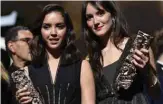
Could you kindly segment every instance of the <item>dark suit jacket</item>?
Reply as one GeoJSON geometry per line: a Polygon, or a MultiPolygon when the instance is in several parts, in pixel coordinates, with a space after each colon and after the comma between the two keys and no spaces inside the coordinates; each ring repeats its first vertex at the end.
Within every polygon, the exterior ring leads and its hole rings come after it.
{"type": "Polygon", "coordinates": [[[149,99],[150,104],[163,104],[163,65],[161,63],[157,63],[156,65],[158,74],[158,76],[161,86],[161,94],[159,99],[155,100],[150,97],[147,95],[149,99]]]}

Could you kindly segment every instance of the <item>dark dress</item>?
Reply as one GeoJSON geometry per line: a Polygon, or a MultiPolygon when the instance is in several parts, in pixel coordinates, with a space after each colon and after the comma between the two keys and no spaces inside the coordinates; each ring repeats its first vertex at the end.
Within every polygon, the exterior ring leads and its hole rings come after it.
{"type": "Polygon", "coordinates": [[[13,104],[12,101],[12,94],[9,83],[5,80],[2,78],[1,79],[1,104],[13,104]]]}
{"type": "Polygon", "coordinates": [[[80,79],[81,63],[81,60],[68,64],[63,64],[61,63],[58,68],[56,74],[55,82],[53,84],[51,74],[49,70],[48,64],[46,64],[39,68],[37,68],[31,65],[30,67],[29,65],[29,75],[37,91],[39,92],[44,104],[80,104],[81,102],[81,96],[80,79]]]}
{"type": "Polygon", "coordinates": [[[125,53],[128,48],[129,44],[131,44],[131,38],[126,44],[125,48],[121,56],[118,61],[115,62],[109,65],[104,67],[103,69],[103,73],[101,79],[96,79],[96,84],[97,102],[99,104],[148,104],[148,103],[147,99],[143,93],[143,83],[144,83],[142,75],[138,72],[137,73],[136,77],[135,77],[133,82],[129,89],[127,90],[121,89],[117,92],[115,91],[113,86],[114,86],[115,83],[114,82],[117,75],[118,70],[117,67],[121,64],[122,60],[126,53],[125,53]]]}

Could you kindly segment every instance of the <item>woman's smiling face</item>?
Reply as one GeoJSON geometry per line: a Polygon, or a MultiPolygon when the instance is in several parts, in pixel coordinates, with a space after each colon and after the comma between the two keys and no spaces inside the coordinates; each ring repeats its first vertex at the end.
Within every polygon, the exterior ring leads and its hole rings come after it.
{"type": "Polygon", "coordinates": [[[101,5],[98,5],[98,8],[100,9],[98,9],[95,7],[90,3],[89,2],[86,8],[86,13],[87,25],[90,30],[91,28],[91,31],[95,33],[97,36],[102,37],[107,34],[110,29],[111,29],[112,25],[112,20],[111,13],[110,13],[104,9],[101,5]]]}

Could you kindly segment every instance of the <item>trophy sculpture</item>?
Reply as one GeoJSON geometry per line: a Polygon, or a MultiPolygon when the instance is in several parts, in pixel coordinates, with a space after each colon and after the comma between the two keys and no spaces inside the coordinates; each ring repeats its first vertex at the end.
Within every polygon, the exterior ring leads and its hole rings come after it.
{"type": "Polygon", "coordinates": [[[131,62],[133,59],[134,50],[136,49],[140,49],[143,48],[148,49],[153,39],[153,37],[148,34],[141,32],[143,31],[138,31],[138,33],[134,39],[133,43],[130,46],[127,54],[124,58],[124,61],[123,59],[121,66],[120,64],[120,68],[117,76],[115,80],[115,89],[118,90],[121,88],[125,89],[126,90],[130,87],[133,81],[136,74],[137,74],[135,65],[131,62]]]}
{"type": "Polygon", "coordinates": [[[41,100],[40,96],[36,89],[35,89],[31,80],[28,75],[26,75],[24,70],[18,70],[14,71],[11,75],[12,78],[14,83],[16,84],[16,88],[18,89],[22,89],[23,87],[27,86],[27,90],[31,93],[30,94],[29,96],[33,98],[31,104],[43,104],[41,100]]]}

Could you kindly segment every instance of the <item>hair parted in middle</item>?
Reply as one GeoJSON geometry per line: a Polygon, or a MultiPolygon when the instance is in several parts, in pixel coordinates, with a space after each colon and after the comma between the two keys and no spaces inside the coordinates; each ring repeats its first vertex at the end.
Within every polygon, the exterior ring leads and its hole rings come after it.
{"type": "Polygon", "coordinates": [[[75,46],[74,44],[75,40],[75,33],[74,31],[72,22],[69,15],[64,9],[64,8],[57,4],[47,4],[43,9],[38,19],[37,19],[32,27],[32,33],[37,36],[35,36],[31,46],[32,54],[32,63],[33,63],[40,66],[47,62],[47,54],[45,50],[45,42],[43,40],[41,33],[41,29],[44,19],[46,15],[52,12],[60,12],[64,19],[65,24],[67,29],[66,28],[66,33],[65,38],[62,43],[62,48],[63,52],[62,56],[63,54],[62,60],[64,60],[64,62],[61,62],[64,64],[72,62],[79,58],[81,56],[79,51],[75,46]]]}

